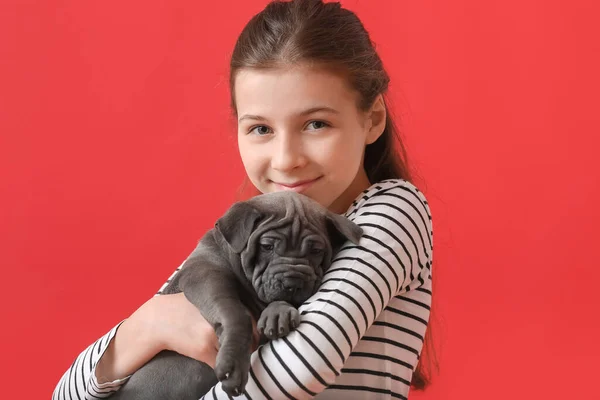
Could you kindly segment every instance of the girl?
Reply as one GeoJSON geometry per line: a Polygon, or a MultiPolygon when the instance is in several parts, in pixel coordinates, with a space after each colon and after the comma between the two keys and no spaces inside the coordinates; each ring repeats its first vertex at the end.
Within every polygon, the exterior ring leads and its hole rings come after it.
{"type": "MultiPolygon", "coordinates": [[[[257,399],[315,398],[322,399],[406,399],[411,385],[421,388],[427,384],[419,361],[429,320],[431,299],[432,224],[429,206],[423,194],[411,183],[405,155],[401,159],[394,151],[395,129],[384,100],[389,78],[359,18],[336,3],[323,3],[319,0],[296,0],[289,2],[272,2],[249,22],[240,35],[232,55],[230,75],[231,106],[238,123],[239,150],[249,180],[261,193],[294,189],[358,223],[365,231],[358,245],[347,244],[339,251],[317,294],[301,307],[302,322],[287,336],[254,350],[249,379],[245,392],[238,398],[257,399]]],[[[132,373],[163,349],[170,349],[214,366],[218,343],[213,329],[182,294],[163,295],[159,293],[82,353],[58,383],[52,399],[88,399],[108,397],[122,385],[132,373]]],[[[208,399],[228,399],[218,383],[204,398],[208,399]]]]}

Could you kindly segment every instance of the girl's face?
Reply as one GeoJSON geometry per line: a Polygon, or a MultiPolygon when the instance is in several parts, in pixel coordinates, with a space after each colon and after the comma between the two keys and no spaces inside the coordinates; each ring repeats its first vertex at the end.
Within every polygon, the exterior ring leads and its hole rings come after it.
{"type": "Polygon", "coordinates": [[[241,158],[248,176],[257,189],[264,193],[282,190],[295,190],[315,200],[335,213],[344,213],[355,198],[370,185],[363,164],[365,146],[375,141],[383,131],[385,124],[385,107],[380,95],[369,112],[360,112],[356,106],[358,95],[347,86],[343,78],[327,70],[304,66],[259,70],[250,69],[240,70],[235,77],[235,95],[238,120],[238,142],[241,158]]]}

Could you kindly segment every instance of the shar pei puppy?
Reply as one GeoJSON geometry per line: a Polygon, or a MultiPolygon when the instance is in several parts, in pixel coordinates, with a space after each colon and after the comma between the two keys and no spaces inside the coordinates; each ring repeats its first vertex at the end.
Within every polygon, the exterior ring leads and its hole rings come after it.
{"type": "Polygon", "coordinates": [[[111,398],[131,400],[197,400],[221,380],[224,391],[233,396],[242,393],[247,382],[250,363],[250,351],[253,340],[253,318],[263,341],[284,336],[301,322],[297,308],[315,293],[337,250],[348,240],[357,244],[362,234],[361,228],[343,216],[331,212],[306,196],[289,190],[256,196],[249,200],[235,203],[200,240],[197,246],[164,290],[164,294],[183,292],[187,299],[196,306],[204,317],[214,328],[220,343],[214,370],[206,364],[171,351],[162,351],[135,373],[111,398]]]}

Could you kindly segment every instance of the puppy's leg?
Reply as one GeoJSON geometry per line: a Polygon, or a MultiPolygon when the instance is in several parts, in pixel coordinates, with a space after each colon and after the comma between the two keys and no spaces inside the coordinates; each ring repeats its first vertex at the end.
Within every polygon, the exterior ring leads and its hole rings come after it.
{"type": "Polygon", "coordinates": [[[263,310],[257,323],[257,327],[260,333],[271,340],[285,336],[293,329],[298,326],[300,319],[300,315],[297,309],[290,304],[284,301],[276,301],[271,303],[263,310]]]}
{"type": "Polygon", "coordinates": [[[209,391],[218,381],[212,369],[206,364],[171,351],[162,351],[133,374],[129,380],[114,394],[109,398],[119,400],[197,400],[209,391]]]}
{"type": "Polygon", "coordinates": [[[203,260],[190,260],[190,265],[180,271],[179,286],[188,300],[198,308],[204,317],[214,328],[219,339],[220,347],[216,358],[215,374],[222,383],[223,388],[229,395],[238,395],[242,393],[247,382],[250,362],[250,348],[252,340],[252,321],[250,313],[240,298],[237,278],[228,270],[222,266],[211,264],[203,260]]]}

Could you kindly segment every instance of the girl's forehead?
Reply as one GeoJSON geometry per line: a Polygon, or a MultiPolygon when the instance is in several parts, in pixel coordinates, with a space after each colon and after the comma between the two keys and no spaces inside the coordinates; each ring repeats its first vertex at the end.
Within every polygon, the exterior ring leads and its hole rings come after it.
{"type": "Polygon", "coordinates": [[[241,69],[235,76],[234,87],[237,110],[239,114],[248,113],[253,114],[276,108],[281,111],[298,112],[315,107],[346,108],[350,104],[354,104],[356,96],[348,86],[345,78],[339,74],[321,68],[311,67],[288,67],[284,68],[256,69],[241,69]]]}

